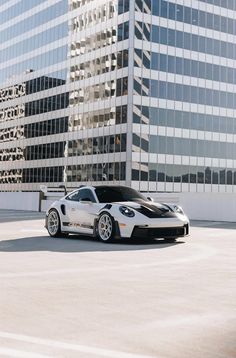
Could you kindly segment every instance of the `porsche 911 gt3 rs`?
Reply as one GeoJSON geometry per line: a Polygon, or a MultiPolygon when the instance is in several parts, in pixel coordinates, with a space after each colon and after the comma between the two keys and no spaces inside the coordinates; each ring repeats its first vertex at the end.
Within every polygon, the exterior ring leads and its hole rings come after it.
{"type": "Polygon", "coordinates": [[[46,213],[46,227],[50,236],[53,237],[65,236],[69,234],[78,234],[89,235],[98,238],[104,242],[109,242],[113,240],[124,238],[163,238],[169,240],[174,240],[179,237],[183,237],[189,234],[189,221],[182,208],[177,205],[163,204],[155,203],[149,200],[137,191],[131,188],[123,186],[83,186],[66,195],[61,199],[53,203],[46,213]]]}

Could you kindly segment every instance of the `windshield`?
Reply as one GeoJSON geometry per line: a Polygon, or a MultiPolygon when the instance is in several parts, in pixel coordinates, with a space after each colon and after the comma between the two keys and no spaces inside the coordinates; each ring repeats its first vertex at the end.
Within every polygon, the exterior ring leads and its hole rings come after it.
{"type": "Polygon", "coordinates": [[[138,201],[142,200],[147,201],[147,198],[132,188],[124,187],[118,186],[120,187],[110,187],[106,186],[102,187],[96,187],[95,191],[99,202],[102,203],[122,202],[125,201],[138,201]]]}

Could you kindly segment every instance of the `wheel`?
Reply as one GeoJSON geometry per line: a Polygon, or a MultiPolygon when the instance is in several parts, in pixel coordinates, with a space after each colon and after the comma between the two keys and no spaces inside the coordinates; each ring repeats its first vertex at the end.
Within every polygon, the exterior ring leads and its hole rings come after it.
{"type": "Polygon", "coordinates": [[[176,238],[172,237],[174,238],[164,238],[164,240],[170,243],[177,241],[176,240],[176,238]]]}
{"type": "Polygon", "coordinates": [[[55,209],[51,209],[48,215],[47,222],[47,228],[48,232],[51,237],[61,237],[62,235],[61,229],[60,220],[58,212],[55,209]]]}
{"type": "Polygon", "coordinates": [[[97,233],[99,240],[103,241],[104,242],[111,242],[113,238],[114,234],[114,221],[110,214],[106,212],[105,212],[101,214],[98,220],[97,227],[97,233]]]}

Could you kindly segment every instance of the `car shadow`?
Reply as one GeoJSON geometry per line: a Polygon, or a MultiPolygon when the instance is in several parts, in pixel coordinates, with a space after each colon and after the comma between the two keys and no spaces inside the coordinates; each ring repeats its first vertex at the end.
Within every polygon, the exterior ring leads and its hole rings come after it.
{"type": "Polygon", "coordinates": [[[69,236],[69,238],[51,238],[48,236],[39,236],[35,237],[26,237],[10,240],[0,241],[0,252],[37,252],[41,251],[62,252],[67,253],[84,252],[129,251],[155,249],[162,249],[177,245],[183,244],[185,241],[178,241],[169,243],[162,239],[154,240],[141,239],[137,240],[122,240],[112,243],[102,243],[90,237],[78,236],[69,236]]]}

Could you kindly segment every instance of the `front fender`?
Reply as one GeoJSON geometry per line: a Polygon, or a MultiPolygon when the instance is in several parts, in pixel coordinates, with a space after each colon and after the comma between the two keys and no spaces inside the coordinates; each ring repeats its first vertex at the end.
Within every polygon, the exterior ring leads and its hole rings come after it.
{"type": "Polygon", "coordinates": [[[99,218],[103,213],[108,213],[112,218],[114,226],[114,239],[115,239],[119,240],[121,237],[121,235],[118,221],[114,219],[114,218],[109,211],[103,210],[99,213],[99,217],[97,218],[94,219],[93,235],[94,237],[98,237],[97,231],[98,223],[99,218]]]}

